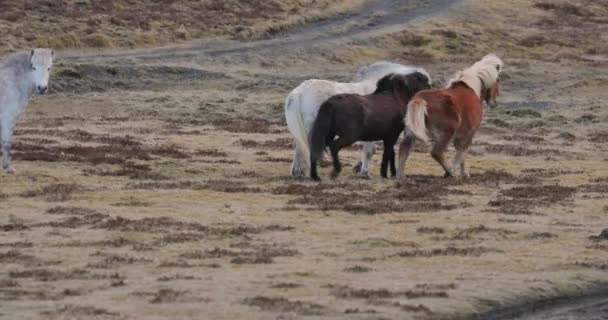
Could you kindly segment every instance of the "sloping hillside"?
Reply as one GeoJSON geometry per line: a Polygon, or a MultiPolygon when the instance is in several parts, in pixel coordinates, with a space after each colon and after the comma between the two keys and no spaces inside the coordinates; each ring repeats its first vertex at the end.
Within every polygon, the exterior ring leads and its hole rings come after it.
{"type": "Polygon", "coordinates": [[[58,49],[67,48],[100,47],[147,47],[203,37],[227,37],[241,39],[266,36],[286,28],[346,12],[360,4],[364,0],[279,0],[259,1],[237,0],[170,0],[166,1],[154,0],[109,0],[105,1],[93,0],[8,0],[0,2],[0,41],[3,45],[0,52],[4,52],[31,46],[53,47],[58,49]]]}

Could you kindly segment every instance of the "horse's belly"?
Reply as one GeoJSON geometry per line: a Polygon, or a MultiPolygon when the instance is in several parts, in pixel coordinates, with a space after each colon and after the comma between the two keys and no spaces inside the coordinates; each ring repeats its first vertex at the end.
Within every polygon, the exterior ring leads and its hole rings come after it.
{"type": "Polygon", "coordinates": [[[381,127],[377,126],[379,127],[371,127],[366,128],[360,138],[361,141],[378,141],[383,140],[393,132],[396,130],[386,130],[386,128],[381,127]]]}

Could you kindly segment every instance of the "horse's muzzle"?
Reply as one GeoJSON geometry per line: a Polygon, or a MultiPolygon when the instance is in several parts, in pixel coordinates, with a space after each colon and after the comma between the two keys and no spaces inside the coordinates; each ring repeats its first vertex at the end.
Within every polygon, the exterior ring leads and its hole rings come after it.
{"type": "Polygon", "coordinates": [[[39,94],[44,94],[48,92],[48,86],[37,86],[37,90],[39,94]]]}

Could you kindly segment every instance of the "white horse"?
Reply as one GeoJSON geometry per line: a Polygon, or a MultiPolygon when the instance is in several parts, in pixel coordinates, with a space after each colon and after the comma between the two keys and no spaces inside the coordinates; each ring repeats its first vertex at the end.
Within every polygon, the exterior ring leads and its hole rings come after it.
{"type": "MultiPolygon", "coordinates": [[[[425,74],[429,80],[429,86],[432,78],[423,68],[402,65],[383,61],[369,65],[358,70],[353,83],[342,83],[324,80],[313,79],[305,81],[297,87],[287,96],[285,104],[285,114],[288,128],[295,140],[294,155],[290,174],[295,177],[304,177],[310,165],[310,155],[309,136],[320,107],[327,99],[338,94],[355,94],[366,95],[375,92],[377,80],[390,73],[407,74],[418,72],[425,74]]],[[[360,169],[359,174],[363,177],[369,177],[369,162],[375,152],[375,142],[362,143],[360,169]]]]}
{"type": "Polygon", "coordinates": [[[6,59],[0,61],[0,139],[2,148],[3,162],[3,168],[7,174],[13,174],[15,171],[11,164],[11,160],[10,151],[12,138],[15,126],[18,120],[27,107],[30,97],[36,92],[43,94],[48,91],[48,83],[50,71],[53,63],[53,51],[49,49],[35,49],[30,52],[26,52],[18,53],[6,59]]]}

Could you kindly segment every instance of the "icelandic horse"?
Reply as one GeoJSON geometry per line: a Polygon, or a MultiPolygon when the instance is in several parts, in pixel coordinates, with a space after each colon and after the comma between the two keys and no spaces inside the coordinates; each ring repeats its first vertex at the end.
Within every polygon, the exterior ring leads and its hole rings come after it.
{"type": "Polygon", "coordinates": [[[498,78],[503,68],[503,62],[497,55],[489,54],[470,67],[457,73],[449,82],[445,89],[431,90],[422,91],[415,95],[409,103],[404,121],[406,127],[404,140],[400,145],[398,171],[399,177],[405,177],[405,165],[414,144],[417,139],[427,142],[432,141],[431,157],[440,164],[445,172],[444,177],[453,177],[452,167],[460,166],[460,174],[462,178],[470,177],[465,166],[465,153],[471,145],[474,136],[481,124],[483,112],[483,100],[492,107],[496,107],[496,98],[499,93],[499,83],[498,78]],[[451,168],[446,162],[445,153],[452,140],[456,150],[456,155],[451,168]]]}

